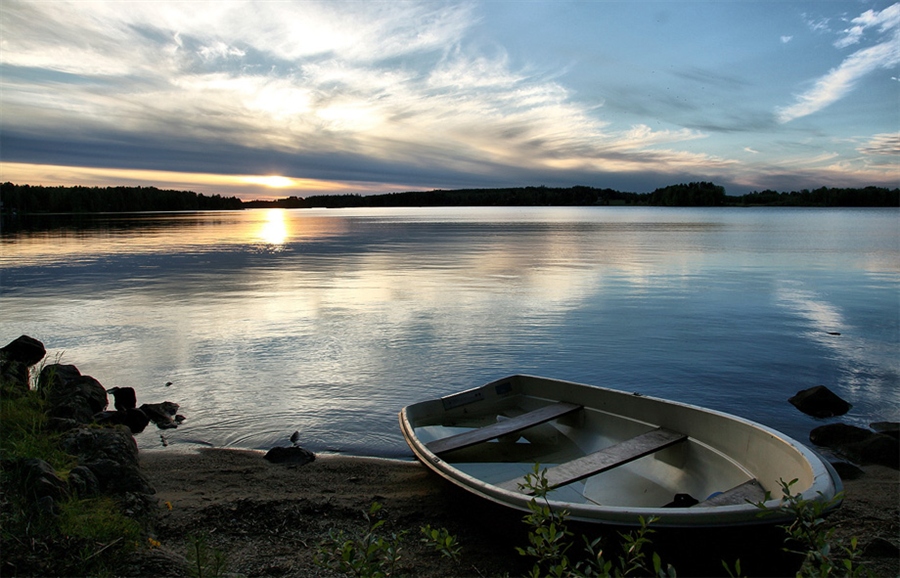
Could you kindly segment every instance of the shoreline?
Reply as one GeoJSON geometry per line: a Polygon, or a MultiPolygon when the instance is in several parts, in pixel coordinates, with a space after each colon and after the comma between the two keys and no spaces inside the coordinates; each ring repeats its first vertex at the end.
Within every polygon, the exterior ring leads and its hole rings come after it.
{"type": "MultiPolygon", "coordinates": [[[[146,450],[140,453],[141,469],[155,489],[159,515],[156,538],[162,545],[157,556],[184,556],[190,535],[207,534],[211,546],[229,557],[229,571],[246,576],[331,576],[312,562],[318,546],[331,530],[358,531],[365,530],[364,512],[376,501],[383,505],[384,533],[408,531],[403,544],[403,571],[418,576],[470,576],[523,575],[532,562],[516,553],[513,547],[527,545],[527,529],[521,521],[523,514],[491,503],[460,490],[415,460],[321,453],[314,462],[302,466],[269,463],[259,450],[200,448],[192,451],[146,450]],[[457,564],[419,544],[419,528],[426,524],[446,528],[458,537],[463,549],[463,562],[457,564]]],[[[865,475],[855,480],[844,480],[845,501],[827,520],[834,525],[836,539],[858,536],[864,564],[878,576],[899,575],[900,559],[890,548],[896,549],[900,530],[900,472],[883,466],[865,466],[865,475]]],[[[709,557],[709,549],[699,548],[689,558],[709,557]]],[[[665,532],[658,532],[660,549],[665,549],[665,532]]],[[[714,567],[721,574],[721,563],[716,559],[714,567]]],[[[572,551],[581,550],[578,539],[572,551]]]]}

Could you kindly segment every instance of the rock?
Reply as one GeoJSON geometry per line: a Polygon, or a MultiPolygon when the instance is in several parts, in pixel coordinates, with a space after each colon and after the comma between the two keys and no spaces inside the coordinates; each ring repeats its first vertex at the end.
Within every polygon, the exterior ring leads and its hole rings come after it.
{"type": "Polygon", "coordinates": [[[94,496],[100,493],[101,485],[96,475],[88,468],[82,465],[78,465],[69,472],[68,482],[68,486],[71,493],[81,498],[86,498],[94,496]]]}
{"type": "Polygon", "coordinates": [[[181,421],[176,422],[174,418],[179,407],[175,402],[165,401],[161,403],[151,404],[142,404],[140,410],[144,412],[150,420],[154,422],[159,429],[169,429],[176,428],[181,421]]]}
{"type": "Polygon", "coordinates": [[[4,389],[4,395],[14,394],[18,396],[27,392],[30,388],[30,375],[28,366],[20,362],[5,360],[0,359],[0,384],[4,389]]]}
{"type": "Polygon", "coordinates": [[[136,408],[136,394],[134,389],[130,387],[115,387],[107,389],[107,393],[114,396],[114,407],[119,411],[123,411],[136,408]]]}
{"type": "Polygon", "coordinates": [[[60,511],[56,501],[50,496],[44,496],[37,499],[35,503],[35,509],[41,516],[56,517],[60,516],[60,511]]]}
{"type": "Polygon", "coordinates": [[[872,431],[854,426],[839,423],[821,426],[813,429],[810,433],[810,441],[816,445],[831,448],[837,448],[844,445],[864,440],[870,436],[875,435],[872,431]]]}
{"type": "Polygon", "coordinates": [[[290,447],[275,447],[270,449],[265,455],[265,459],[273,463],[286,463],[299,465],[303,465],[311,462],[315,460],[315,453],[298,446],[292,446],[290,447]]]}
{"type": "Polygon", "coordinates": [[[875,537],[862,548],[865,555],[875,557],[888,557],[895,558],[900,557],[900,547],[886,539],[882,537],[875,537]]]}
{"type": "Polygon", "coordinates": [[[0,355],[3,359],[24,364],[27,368],[39,362],[47,354],[43,344],[38,340],[26,335],[22,335],[2,348],[0,348],[0,355]]]}
{"type": "Polygon", "coordinates": [[[87,424],[93,422],[93,415],[104,410],[108,403],[105,389],[97,380],[89,376],[79,376],[50,390],[48,398],[49,409],[48,416],[52,417],[74,419],[80,423],[87,424]]]}
{"type": "Polygon", "coordinates": [[[866,474],[861,468],[849,462],[840,460],[830,462],[839,475],[842,480],[853,480],[861,477],[866,474]]]}
{"type": "Polygon", "coordinates": [[[75,366],[70,365],[53,364],[44,367],[39,375],[38,386],[40,390],[46,392],[49,406],[48,413],[49,417],[72,419],[84,424],[91,423],[95,414],[106,409],[108,402],[106,391],[100,383],[92,377],[81,375],[75,366]]]}
{"type": "Polygon", "coordinates": [[[835,394],[824,385],[820,385],[808,389],[802,390],[788,400],[793,405],[802,412],[808,415],[821,418],[838,416],[846,414],[852,406],[852,405],[835,394]]]}
{"type": "Polygon", "coordinates": [[[891,436],[900,439],[900,422],[888,422],[875,422],[870,424],[870,427],[876,432],[882,434],[891,436]]]}
{"type": "Polygon", "coordinates": [[[113,460],[104,458],[83,463],[96,477],[103,492],[111,494],[124,494],[129,492],[148,494],[156,493],[138,467],[134,465],[120,463],[113,460]]]}
{"type": "Polygon", "coordinates": [[[840,448],[841,452],[854,457],[863,463],[878,464],[900,470],[900,441],[893,437],[876,433],[862,441],[845,445],[840,448]]]}
{"type": "Polygon", "coordinates": [[[895,468],[900,467],[900,443],[896,438],[861,428],[844,424],[830,424],[813,429],[810,434],[810,441],[819,446],[827,447],[851,460],[862,463],[878,464],[895,468]]]}
{"type": "Polygon", "coordinates": [[[56,364],[46,365],[41,371],[38,380],[38,389],[49,391],[58,385],[63,385],[67,382],[81,375],[80,371],[74,365],[56,364]]]}
{"type": "MultiPolygon", "coordinates": [[[[120,566],[115,573],[120,576],[140,576],[175,577],[190,576],[192,569],[186,558],[169,550],[164,546],[156,548],[140,548],[123,557],[117,562],[120,566]]],[[[237,576],[236,574],[226,573],[225,576],[237,576]]]]}
{"type": "Polygon", "coordinates": [[[121,426],[99,428],[82,427],[72,430],[61,437],[60,444],[63,450],[78,457],[81,464],[96,460],[108,459],[126,465],[138,467],[139,462],[137,445],[128,428],[121,426]]]}
{"type": "Polygon", "coordinates": [[[30,458],[21,463],[20,473],[27,494],[31,496],[36,500],[41,498],[48,497],[52,500],[57,501],[67,496],[68,486],[56,474],[55,470],[45,461],[35,458],[30,458]]]}
{"type": "Polygon", "coordinates": [[[67,432],[82,425],[84,425],[73,419],[50,417],[46,423],[46,429],[51,432],[60,433],[67,432]]]}
{"type": "Polygon", "coordinates": [[[144,431],[150,421],[148,417],[142,410],[133,408],[123,411],[105,411],[94,415],[94,420],[100,425],[123,425],[129,429],[133,435],[144,431]]]}

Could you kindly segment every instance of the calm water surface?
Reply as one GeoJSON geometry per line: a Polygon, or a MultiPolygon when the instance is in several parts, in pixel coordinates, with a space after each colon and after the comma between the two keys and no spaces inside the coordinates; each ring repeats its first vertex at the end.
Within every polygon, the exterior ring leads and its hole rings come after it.
{"type": "MultiPolygon", "coordinates": [[[[438,208],[216,212],[104,216],[55,228],[3,232],[0,256],[0,342],[26,333],[45,342],[51,359],[58,355],[107,386],[134,386],[140,402],[175,401],[188,419],[181,428],[164,433],[169,446],[205,445],[262,449],[285,444],[296,429],[309,449],[393,457],[410,456],[395,419],[403,405],[481,384],[511,373],[530,373],[636,391],[726,411],[769,425],[805,441],[810,428],[829,422],[804,416],[785,401],[798,390],[823,383],[855,405],[843,422],[861,425],[900,417],[900,209],[680,209],[622,208],[438,208]]],[[[163,447],[159,430],[149,428],[137,438],[143,449],[163,447]]]]}

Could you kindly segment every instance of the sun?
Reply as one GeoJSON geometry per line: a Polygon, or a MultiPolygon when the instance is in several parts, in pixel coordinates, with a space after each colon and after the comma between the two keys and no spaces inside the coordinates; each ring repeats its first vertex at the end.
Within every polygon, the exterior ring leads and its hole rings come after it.
{"type": "Polygon", "coordinates": [[[266,176],[247,176],[242,179],[244,182],[261,185],[272,188],[284,188],[293,186],[297,186],[294,180],[290,178],[278,175],[268,175],[266,176]]]}

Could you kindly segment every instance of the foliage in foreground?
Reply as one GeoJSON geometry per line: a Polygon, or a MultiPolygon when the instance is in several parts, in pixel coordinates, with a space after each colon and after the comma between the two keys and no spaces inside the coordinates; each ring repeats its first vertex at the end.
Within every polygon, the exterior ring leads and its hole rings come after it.
{"type": "MultiPolygon", "coordinates": [[[[841,576],[856,578],[862,576],[867,577],[872,575],[870,571],[859,563],[860,552],[857,547],[857,537],[852,537],[848,545],[834,539],[835,528],[827,525],[824,518],[825,512],[842,500],[842,494],[838,494],[828,502],[815,501],[803,499],[801,493],[793,494],[791,488],[798,480],[794,479],[789,482],[780,481],[782,490],[781,509],[791,514],[793,518],[792,523],[781,526],[786,531],[785,550],[803,557],[803,563],[797,574],[797,578],[841,576]]],[[[768,491],[765,499],[769,499],[768,491]]],[[[758,507],[764,507],[761,502],[758,507]]]]}
{"type": "MultiPolygon", "coordinates": [[[[640,519],[640,528],[619,534],[619,542],[604,550],[601,537],[591,541],[582,535],[583,551],[580,556],[570,555],[574,534],[566,526],[568,511],[551,509],[547,495],[550,489],[544,471],[537,464],[520,487],[534,495],[523,521],[529,528],[527,546],[515,548],[519,554],[534,559],[534,564],[527,576],[531,578],[618,578],[642,576],[674,578],[677,571],[670,565],[664,565],[658,553],[652,550],[651,527],[656,518],[640,519]]],[[[841,499],[840,494],[827,503],[803,499],[801,494],[793,494],[791,488],[798,480],[782,483],[781,510],[790,514],[792,522],[781,527],[785,530],[785,550],[804,557],[796,578],[869,577],[873,575],[857,561],[860,555],[855,536],[848,546],[834,540],[834,528],[826,525],[824,514],[841,499]]],[[[318,565],[349,575],[368,578],[385,578],[396,575],[405,532],[382,536],[377,532],[385,522],[374,518],[382,507],[376,501],[365,515],[368,524],[367,531],[351,536],[341,531],[332,533],[320,543],[315,560],[318,565]]],[[[456,562],[461,561],[462,549],[456,537],[444,529],[426,525],[421,528],[421,541],[437,553],[456,562]]],[[[731,578],[742,576],[740,559],[731,566],[723,561],[722,566],[731,578]]],[[[769,494],[757,505],[761,510],[770,498],[769,494]]]]}

